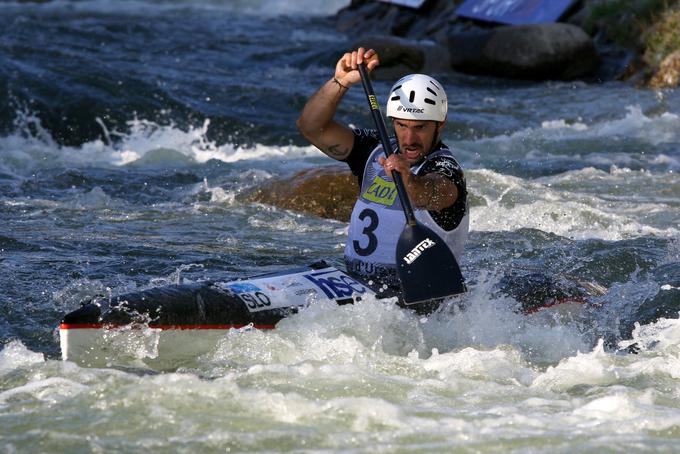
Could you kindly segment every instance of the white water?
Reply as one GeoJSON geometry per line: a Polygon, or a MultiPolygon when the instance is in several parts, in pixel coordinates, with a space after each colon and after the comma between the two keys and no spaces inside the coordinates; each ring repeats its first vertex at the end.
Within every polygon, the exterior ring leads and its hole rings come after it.
{"type": "MultiPolygon", "coordinates": [[[[538,128],[478,141],[448,141],[458,153],[466,172],[473,201],[471,229],[479,231],[513,231],[519,228],[533,228],[574,239],[598,238],[608,240],[620,240],[645,235],[672,238],[680,237],[680,181],[677,158],[641,153],[636,162],[662,165],[667,170],[661,173],[623,167],[632,155],[607,151],[573,155],[569,159],[601,167],[606,166],[608,170],[590,167],[537,178],[526,178],[504,174],[483,168],[483,162],[491,147],[494,153],[522,159],[552,160],[556,157],[539,151],[530,144],[558,143],[574,139],[585,140],[593,139],[603,147],[612,140],[623,142],[636,139],[651,146],[680,141],[680,117],[669,113],[654,117],[643,115],[639,109],[630,108],[623,118],[590,125],[565,125],[563,121],[548,121],[538,128]]],[[[284,176],[300,169],[335,163],[311,146],[273,146],[257,145],[247,148],[215,143],[207,138],[209,119],[200,127],[182,130],[172,125],[164,126],[145,120],[130,120],[128,132],[111,131],[99,120],[107,137],[116,139],[112,144],[97,140],[75,147],[57,145],[35,117],[22,113],[18,116],[16,133],[0,138],[0,171],[10,174],[28,176],[40,168],[95,166],[106,168],[123,166],[160,167],[181,167],[202,164],[214,160],[253,167],[240,175],[241,185],[235,188],[224,188],[207,181],[195,187],[196,192],[210,192],[213,202],[229,204],[234,201],[234,195],[245,187],[256,185],[276,175],[284,176]]],[[[99,189],[95,193],[79,195],[74,204],[109,203],[109,196],[99,189]]]]}
{"type": "MultiPolygon", "coordinates": [[[[445,74],[451,107],[445,138],[465,168],[470,191],[472,231],[463,265],[470,289],[464,311],[453,304],[426,319],[385,302],[365,301],[354,306],[314,305],[281,322],[273,333],[246,329],[226,334],[213,351],[191,362],[154,370],[157,332],[142,329],[128,349],[134,360],[130,368],[85,368],[58,360],[57,324],[86,297],[119,293],[178,282],[241,276],[298,265],[321,258],[340,261],[347,224],[238,200],[239,192],[304,168],[333,163],[312,147],[291,145],[299,102],[332,74],[330,64],[347,40],[316,16],[332,14],[349,1],[58,0],[50,2],[0,2],[0,15],[8,14],[9,61],[25,65],[9,86],[18,106],[35,105],[16,114],[16,127],[0,143],[0,452],[340,452],[347,453],[406,452],[677,452],[680,441],[680,327],[673,304],[678,299],[680,250],[679,120],[674,91],[653,93],[616,83],[514,84],[445,74]],[[518,265],[559,275],[571,273],[606,284],[607,292],[570,312],[544,311],[526,316],[517,314],[519,302],[496,289],[504,270],[518,265]],[[159,92],[142,93],[142,112],[155,112],[157,94],[167,95],[188,110],[221,117],[188,129],[119,111],[110,118],[131,119],[122,132],[106,124],[107,93],[117,93],[127,105],[138,105],[134,88],[90,96],[90,87],[111,75],[127,85],[165,83],[159,92]],[[72,93],[75,101],[100,102],[101,118],[77,118],[84,131],[99,124],[103,139],[76,146],[59,145],[36,117],[60,121],[49,113],[61,105],[62,93],[47,79],[35,86],[34,70],[53,70],[62,84],[83,81],[72,93]],[[618,337],[619,327],[649,301],[671,305],[668,318],[639,324],[633,334],[618,337]],[[210,132],[243,133],[251,148],[209,140],[210,132]],[[110,57],[109,66],[72,70],[102,55],[110,57]],[[285,136],[277,145],[262,145],[253,134],[273,124],[266,144],[285,136]],[[113,33],[108,48],[99,49],[103,29],[113,33]],[[254,89],[255,98],[239,98],[243,85],[254,89]],[[246,55],[225,52],[237,41],[246,55]],[[45,89],[47,105],[31,104],[45,89]],[[40,65],[32,65],[31,55],[42,55],[40,65]],[[255,125],[257,118],[280,121],[255,125]]],[[[360,89],[346,96],[342,118],[354,122],[365,107],[360,89]]],[[[387,81],[375,81],[382,100],[387,81]]],[[[192,123],[178,111],[166,117],[192,123]]],[[[77,142],[61,127],[61,141],[77,142]]]]}
{"type": "Polygon", "coordinates": [[[606,352],[600,343],[593,348],[584,345],[576,331],[562,325],[549,326],[519,317],[498,301],[478,301],[473,310],[451,317],[423,320],[387,304],[371,301],[352,306],[316,305],[280,323],[276,332],[232,330],[211,354],[199,359],[198,365],[172,373],[142,375],[110,369],[82,369],[71,363],[47,360],[15,341],[0,350],[0,380],[15,383],[0,394],[0,407],[5,415],[13,415],[9,426],[27,424],[33,427],[25,435],[15,430],[2,441],[5,452],[22,452],[29,448],[25,440],[40,438],[45,446],[73,450],[133,452],[142,449],[170,449],[178,452],[224,450],[244,451],[331,450],[370,452],[412,449],[421,452],[448,452],[452,450],[560,452],[652,450],[673,452],[680,427],[678,372],[680,345],[679,320],[661,320],[636,331],[633,338],[643,349],[638,355],[620,355],[606,352]],[[73,419],[78,412],[81,425],[64,432],[58,421],[73,419]],[[545,449],[537,440],[550,440],[545,449]]]}

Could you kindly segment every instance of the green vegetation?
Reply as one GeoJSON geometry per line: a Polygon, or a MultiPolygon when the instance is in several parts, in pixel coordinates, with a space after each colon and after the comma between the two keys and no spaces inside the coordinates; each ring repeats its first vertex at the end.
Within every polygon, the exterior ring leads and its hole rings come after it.
{"type": "Polygon", "coordinates": [[[621,46],[629,48],[639,48],[645,44],[640,40],[643,33],[656,19],[662,12],[678,4],[678,0],[599,0],[591,2],[587,7],[588,15],[584,25],[585,30],[592,35],[598,32],[604,32],[606,38],[621,46]]]}
{"type": "Polygon", "coordinates": [[[605,39],[623,47],[634,50],[640,57],[639,63],[646,68],[645,72],[647,78],[651,77],[658,69],[663,60],[673,53],[680,50],[680,0],[593,0],[586,5],[587,16],[584,22],[584,28],[591,35],[601,34],[605,39]]]}
{"type": "Polygon", "coordinates": [[[676,51],[680,50],[680,6],[676,3],[675,8],[666,10],[658,17],[655,20],[651,27],[646,30],[642,37],[645,49],[643,57],[644,61],[649,65],[654,67],[659,65],[665,57],[676,51]]]}

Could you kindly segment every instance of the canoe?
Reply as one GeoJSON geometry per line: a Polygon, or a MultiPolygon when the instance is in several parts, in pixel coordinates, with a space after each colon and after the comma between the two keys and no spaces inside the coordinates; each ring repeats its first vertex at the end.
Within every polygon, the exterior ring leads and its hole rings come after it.
{"type": "Polygon", "coordinates": [[[264,330],[274,329],[278,322],[313,302],[331,301],[340,305],[354,303],[368,297],[378,297],[377,293],[366,283],[336,268],[323,263],[240,280],[221,282],[205,282],[164,286],[111,298],[98,297],[86,302],[79,308],[65,315],[59,328],[62,359],[93,367],[135,363],[136,359],[150,360],[171,358],[175,364],[191,360],[210,351],[229,330],[257,329],[264,330]]]}
{"type": "MultiPolygon", "coordinates": [[[[137,365],[164,368],[193,362],[200,356],[214,350],[222,338],[232,330],[273,330],[280,321],[312,303],[333,302],[339,305],[355,303],[364,299],[378,299],[396,296],[396,304],[403,305],[396,291],[380,289],[324,262],[311,265],[239,280],[220,282],[211,281],[164,286],[113,297],[101,296],[87,301],[79,308],[65,315],[59,327],[62,358],[88,367],[100,367],[137,365]]],[[[520,303],[522,313],[529,315],[548,308],[568,313],[595,294],[590,288],[585,290],[582,284],[537,273],[518,275],[512,272],[500,284],[502,291],[520,303]]],[[[408,308],[419,313],[430,313],[438,308],[440,300],[408,308]]]]}

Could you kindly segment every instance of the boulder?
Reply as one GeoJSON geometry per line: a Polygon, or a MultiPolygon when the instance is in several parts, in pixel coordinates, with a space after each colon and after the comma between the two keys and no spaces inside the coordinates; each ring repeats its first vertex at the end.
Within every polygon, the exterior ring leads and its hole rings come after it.
{"type": "Polygon", "coordinates": [[[465,30],[456,29],[447,37],[452,67],[462,72],[491,75],[502,77],[537,80],[546,79],[557,79],[566,80],[586,76],[596,70],[599,60],[593,41],[581,28],[571,24],[561,23],[552,23],[488,28],[469,27],[465,30]]]}
{"type": "Polygon", "coordinates": [[[333,165],[303,170],[294,174],[290,177],[272,180],[245,194],[240,199],[251,202],[264,203],[278,207],[341,221],[348,222],[355,202],[359,193],[357,179],[346,166],[333,165]]]}
{"type": "MultiPolygon", "coordinates": [[[[354,37],[379,33],[418,43],[428,41],[449,49],[452,69],[468,73],[535,80],[552,79],[565,80],[583,78],[599,81],[621,79],[635,83],[644,81],[652,86],[673,86],[672,68],[675,57],[670,58],[651,83],[647,77],[658,69],[659,62],[678,49],[676,37],[680,13],[677,9],[677,1],[623,0],[579,0],[563,14],[558,23],[517,26],[500,26],[496,23],[470,20],[456,15],[463,0],[428,0],[418,9],[404,7],[387,1],[365,0],[352,0],[331,19],[337,29],[354,37]],[[642,57],[642,53],[654,52],[651,59],[642,57]]],[[[399,72],[410,72],[429,58],[419,53],[415,60],[411,59],[411,53],[400,53],[401,62],[389,62],[394,72],[384,71],[382,77],[389,78],[399,72]]],[[[548,5],[550,0],[533,0],[526,3],[548,5]]],[[[440,72],[437,68],[430,70],[425,63],[421,72],[440,72]]],[[[513,3],[498,0],[498,4],[513,3]]]]}
{"type": "Polygon", "coordinates": [[[370,37],[383,58],[381,68],[374,74],[379,78],[391,79],[409,72],[437,73],[453,69],[463,72],[501,77],[538,80],[545,79],[572,79],[592,75],[597,68],[599,60],[595,44],[589,35],[577,23],[554,23],[508,26],[463,20],[456,15],[456,8],[462,2],[458,0],[429,0],[418,10],[372,0],[353,0],[350,5],[340,10],[335,17],[335,24],[339,30],[359,37],[354,46],[365,45],[370,37]],[[379,30],[384,36],[375,36],[374,30],[379,30]],[[448,55],[444,56],[442,49],[447,49],[448,55]]]}

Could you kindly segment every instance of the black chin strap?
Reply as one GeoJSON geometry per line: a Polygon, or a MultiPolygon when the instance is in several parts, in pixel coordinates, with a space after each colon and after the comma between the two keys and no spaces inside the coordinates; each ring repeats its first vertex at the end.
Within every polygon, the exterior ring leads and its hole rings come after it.
{"type": "Polygon", "coordinates": [[[436,122],[436,132],[429,150],[428,151],[424,156],[423,159],[430,154],[436,149],[438,148],[441,143],[441,136],[439,132],[439,129],[443,122],[436,122]]]}

